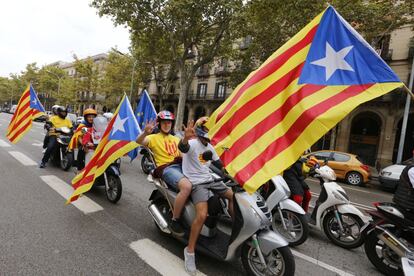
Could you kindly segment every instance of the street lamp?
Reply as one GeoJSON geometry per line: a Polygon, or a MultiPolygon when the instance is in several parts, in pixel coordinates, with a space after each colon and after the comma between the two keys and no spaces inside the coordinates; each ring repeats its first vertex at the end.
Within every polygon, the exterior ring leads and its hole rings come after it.
{"type": "Polygon", "coordinates": [[[59,96],[60,92],[60,86],[62,77],[58,75],[57,74],[52,72],[48,70],[45,70],[46,72],[56,77],[57,79],[58,77],[58,88],[57,93],[59,96]]]}
{"type": "Polygon", "coordinates": [[[132,70],[131,79],[130,95],[129,97],[132,102],[133,83],[134,77],[135,68],[137,63],[137,61],[135,58],[132,70]]]}

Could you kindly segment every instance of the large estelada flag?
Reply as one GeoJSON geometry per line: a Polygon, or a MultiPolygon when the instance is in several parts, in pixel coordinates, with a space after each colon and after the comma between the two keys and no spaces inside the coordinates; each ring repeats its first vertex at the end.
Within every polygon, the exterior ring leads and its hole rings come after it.
{"type": "Polygon", "coordinates": [[[14,114],[12,118],[8,127],[6,135],[10,142],[16,143],[23,137],[25,133],[31,129],[32,125],[32,120],[44,114],[45,114],[45,110],[38,98],[38,97],[33,87],[29,85],[20,98],[14,114]]]}
{"type": "Polygon", "coordinates": [[[82,194],[90,190],[96,178],[103,174],[109,165],[113,163],[117,159],[121,157],[138,146],[139,145],[135,142],[138,135],[141,131],[138,125],[128,98],[124,94],[124,96],[116,110],[113,117],[109,123],[100,142],[99,143],[91,159],[85,167],[72,181],[72,185],[75,190],[66,203],[74,202],[82,194]]]}
{"type": "Polygon", "coordinates": [[[301,154],[359,105],[391,91],[403,85],[396,75],[371,47],[337,12],[333,7],[329,7],[314,19],[297,34],[280,48],[255,71],[250,74],[234,91],[231,95],[211,116],[208,125],[210,129],[209,136],[228,172],[249,192],[253,192],[270,178],[282,172],[299,158],[301,154]]]}

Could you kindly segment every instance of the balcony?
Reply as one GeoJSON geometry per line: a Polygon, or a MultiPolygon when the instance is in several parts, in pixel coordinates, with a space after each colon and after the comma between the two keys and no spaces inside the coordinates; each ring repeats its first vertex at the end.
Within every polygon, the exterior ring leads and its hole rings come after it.
{"type": "Polygon", "coordinates": [[[197,93],[190,93],[187,98],[188,100],[197,101],[216,101],[221,102],[219,101],[224,101],[225,99],[224,97],[218,98],[213,94],[207,94],[203,96],[197,95],[197,93]]]}
{"type": "Polygon", "coordinates": [[[209,67],[207,66],[203,66],[201,67],[197,70],[196,75],[199,78],[205,78],[210,76],[209,67]]]}
{"type": "Polygon", "coordinates": [[[227,66],[217,66],[219,67],[215,67],[214,72],[216,76],[227,76],[229,75],[229,71],[227,66]]]}

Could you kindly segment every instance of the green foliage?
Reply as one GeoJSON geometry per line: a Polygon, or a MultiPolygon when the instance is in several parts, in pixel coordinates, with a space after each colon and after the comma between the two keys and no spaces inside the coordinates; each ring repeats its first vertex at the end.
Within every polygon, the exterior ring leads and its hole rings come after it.
{"type": "MultiPolygon", "coordinates": [[[[240,17],[237,18],[236,28],[233,30],[239,38],[249,36],[253,37],[247,50],[234,52],[233,59],[236,60],[236,68],[231,77],[231,85],[235,86],[244,80],[246,76],[267,58],[327,7],[327,1],[321,0],[310,1],[308,0],[296,0],[292,1],[276,0],[262,0],[258,1],[249,1],[240,17]],[[243,26],[243,28],[237,28],[237,26],[243,26]]],[[[413,12],[414,0],[396,1],[398,0],[377,0],[373,1],[359,0],[330,0],[329,3],[359,32],[364,36],[367,41],[371,42],[375,45],[381,38],[402,25],[413,22],[413,12]]]]}

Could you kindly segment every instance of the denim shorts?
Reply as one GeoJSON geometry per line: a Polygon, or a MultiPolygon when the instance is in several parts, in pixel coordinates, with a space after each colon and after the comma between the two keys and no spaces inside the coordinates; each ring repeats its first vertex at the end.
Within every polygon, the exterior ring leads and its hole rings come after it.
{"type": "Polygon", "coordinates": [[[178,183],[181,179],[185,177],[183,174],[181,164],[174,164],[165,168],[163,172],[162,179],[169,185],[177,189],[178,191],[178,183]]]}

